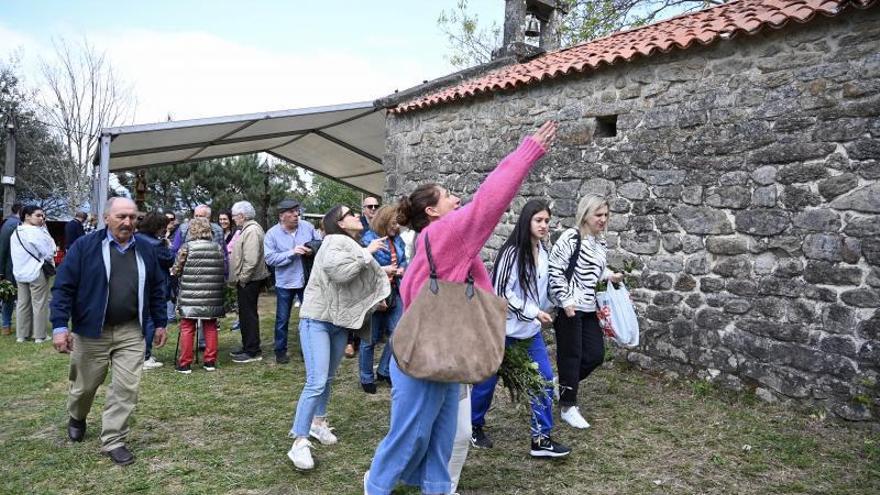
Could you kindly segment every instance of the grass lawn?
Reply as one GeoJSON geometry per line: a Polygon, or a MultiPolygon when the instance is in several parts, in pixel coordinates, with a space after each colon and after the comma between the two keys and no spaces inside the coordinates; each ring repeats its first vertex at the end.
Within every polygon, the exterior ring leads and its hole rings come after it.
{"type": "MultiPolygon", "coordinates": [[[[356,360],[343,360],[330,405],[330,418],[341,443],[330,447],[315,445],[316,470],[306,473],[296,471],[285,455],[291,443],[287,436],[305,373],[298,354],[295,314],[291,327],[291,364],[278,366],[271,357],[274,298],[263,294],[261,304],[264,362],[240,365],[231,362],[227,351],[240,344],[239,334],[228,330],[231,320],[222,321],[218,371],[209,374],[198,367],[187,377],[172,371],[176,327],[167,346],[155,353],[165,367],[145,373],[129,441],[138,462],[122,469],[98,453],[100,414],[106,389],[102,387],[92,411],[85,441],[79,445],[66,442],[67,355],[58,355],[49,344],[15,343],[14,336],[0,338],[0,494],[28,493],[309,494],[361,494],[361,477],[388,425],[389,389],[381,384],[377,395],[365,395],[358,384],[356,360]]],[[[485,429],[495,442],[494,450],[471,450],[460,484],[461,494],[723,494],[880,493],[880,434],[876,426],[837,424],[789,407],[758,402],[751,396],[722,393],[702,382],[670,381],[608,362],[581,386],[582,409],[593,427],[583,432],[560,425],[554,437],[573,448],[572,456],[558,461],[533,460],[528,456],[527,413],[511,407],[505,393],[499,390],[485,429]]]]}

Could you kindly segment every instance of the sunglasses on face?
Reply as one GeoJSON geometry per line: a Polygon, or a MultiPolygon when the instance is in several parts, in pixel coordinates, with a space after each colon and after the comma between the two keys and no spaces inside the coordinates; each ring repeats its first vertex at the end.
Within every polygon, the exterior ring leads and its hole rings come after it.
{"type": "Polygon", "coordinates": [[[379,208],[379,205],[377,204],[373,205],[364,205],[362,206],[366,209],[372,209],[374,210],[379,208]]]}
{"type": "Polygon", "coordinates": [[[357,215],[354,211],[350,210],[340,216],[338,220],[339,221],[341,222],[342,221],[347,217],[349,216],[353,217],[357,217],[357,215]]]}

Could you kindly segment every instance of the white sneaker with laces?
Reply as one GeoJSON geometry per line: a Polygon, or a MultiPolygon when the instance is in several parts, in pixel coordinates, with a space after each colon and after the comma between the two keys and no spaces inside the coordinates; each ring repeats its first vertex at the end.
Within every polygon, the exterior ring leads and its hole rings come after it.
{"type": "Polygon", "coordinates": [[[33,340],[35,344],[40,344],[45,342],[49,339],[37,338],[33,340]]]}
{"type": "Polygon", "coordinates": [[[318,425],[313,423],[310,428],[309,435],[315,438],[323,445],[332,445],[337,443],[338,441],[337,437],[332,432],[332,428],[326,423],[318,425]]]}
{"type": "Polygon", "coordinates": [[[312,446],[311,442],[305,439],[297,439],[293,444],[287,455],[296,468],[303,470],[310,470],[314,468],[314,462],[310,450],[312,446]]]}
{"type": "Polygon", "coordinates": [[[574,406],[567,408],[567,410],[563,409],[559,417],[563,420],[571,426],[580,429],[586,429],[590,427],[590,425],[583,417],[580,413],[578,407],[574,406]]]}
{"type": "Polygon", "coordinates": [[[25,340],[24,338],[16,338],[16,342],[18,343],[22,343],[26,341],[25,340]]]}
{"type": "Polygon", "coordinates": [[[150,358],[145,361],[144,360],[143,369],[146,370],[150,370],[158,368],[163,366],[163,363],[158,361],[152,356],[150,358]]]}

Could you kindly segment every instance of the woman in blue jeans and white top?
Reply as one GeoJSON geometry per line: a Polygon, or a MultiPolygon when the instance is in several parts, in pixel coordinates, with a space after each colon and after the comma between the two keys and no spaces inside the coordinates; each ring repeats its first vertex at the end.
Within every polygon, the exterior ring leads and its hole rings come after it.
{"type": "Polygon", "coordinates": [[[560,310],[554,323],[557,349],[557,367],[559,376],[561,419],[573,427],[581,429],[589,428],[589,423],[583,418],[577,405],[578,385],[604,361],[604,336],[598,322],[595,292],[597,283],[603,279],[618,282],[624,277],[621,273],[612,273],[607,267],[606,256],[607,250],[604,236],[609,216],[608,200],[600,196],[588,194],[579,201],[576,216],[576,226],[563,232],[551,250],[549,264],[550,294],[560,310]],[[566,273],[573,261],[571,276],[566,273]]]}
{"type": "Polygon", "coordinates": [[[363,228],[358,216],[349,207],[338,205],[330,210],[322,219],[326,236],[314,260],[313,269],[304,293],[304,298],[300,313],[299,331],[306,371],[306,382],[298,402],[290,434],[295,440],[287,456],[298,469],[308,470],[314,467],[309,436],[314,437],[321,443],[327,445],[338,443],[326,418],[331,383],[343,355],[349,330],[359,329],[372,308],[383,301],[390,293],[389,279],[372,255],[383,248],[387,238],[376,238],[365,248],[357,240],[363,228]]]}
{"type": "Polygon", "coordinates": [[[362,336],[359,351],[360,380],[364,393],[376,394],[376,380],[385,381],[391,386],[389,365],[391,357],[391,335],[403,313],[403,304],[400,297],[399,284],[407,264],[404,240],[399,235],[400,228],[396,218],[399,211],[394,206],[386,205],[378,209],[370,222],[371,229],[365,232],[362,238],[362,244],[366,245],[380,237],[386,237],[385,248],[372,254],[388,276],[391,287],[391,294],[384,305],[380,304],[379,308],[372,314],[370,335],[362,336]],[[384,335],[388,337],[379,361],[375,376],[373,372],[374,352],[375,346],[384,335]]]}
{"type": "MultiPolygon", "coordinates": [[[[542,376],[549,384],[553,379],[553,372],[541,331],[541,326],[552,322],[548,297],[548,273],[549,255],[544,242],[548,232],[551,212],[547,204],[540,200],[530,200],[524,207],[510,237],[500,249],[495,261],[493,275],[493,285],[497,294],[508,301],[506,325],[506,346],[513,345],[524,340],[529,340],[528,355],[536,363],[542,376]]],[[[571,453],[569,448],[553,441],[550,436],[553,425],[552,404],[552,387],[547,387],[544,397],[531,401],[531,457],[562,457],[571,453]]],[[[491,448],[493,444],[483,430],[485,416],[489,409],[498,379],[496,375],[473,387],[471,399],[472,445],[477,448],[491,448]]]]}

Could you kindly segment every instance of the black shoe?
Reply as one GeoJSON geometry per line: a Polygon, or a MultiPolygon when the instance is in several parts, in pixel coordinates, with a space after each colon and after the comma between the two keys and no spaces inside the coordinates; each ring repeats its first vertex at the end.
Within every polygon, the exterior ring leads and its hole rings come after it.
{"type": "Polygon", "coordinates": [[[276,354],[275,358],[276,364],[286,364],[290,362],[290,360],[289,356],[285,353],[286,354],[276,354]]]}
{"type": "Polygon", "coordinates": [[[232,355],[232,361],[235,363],[248,363],[262,360],[262,356],[259,354],[252,355],[245,352],[240,353],[232,355]]]}
{"type": "Polygon", "coordinates": [[[390,376],[383,375],[377,372],[376,377],[377,377],[377,381],[383,381],[387,382],[389,386],[393,386],[392,381],[390,376]]]}
{"type": "Polygon", "coordinates": [[[121,446],[107,452],[106,453],[113,461],[116,465],[121,466],[125,466],[133,463],[135,459],[132,453],[128,450],[126,446],[121,446]]]}
{"type": "Polygon", "coordinates": [[[86,420],[77,420],[71,417],[68,424],[67,433],[69,439],[74,442],[81,442],[84,437],[86,429],[86,420]]]}
{"type": "Polygon", "coordinates": [[[239,347],[232,350],[229,353],[230,356],[233,357],[238,354],[242,354],[244,352],[243,348],[239,347]]]}
{"type": "Polygon", "coordinates": [[[538,437],[532,439],[530,454],[533,457],[548,457],[553,458],[568,456],[572,450],[570,448],[555,442],[549,437],[538,437]]]}
{"type": "Polygon", "coordinates": [[[365,393],[370,394],[376,394],[377,392],[377,388],[375,383],[361,383],[362,388],[365,393]]]}
{"type": "Polygon", "coordinates": [[[175,366],[175,371],[182,374],[191,374],[192,370],[190,365],[182,366],[179,365],[175,366]]]}
{"type": "Polygon", "coordinates": [[[472,430],[472,434],[471,443],[473,447],[478,448],[485,449],[489,449],[493,447],[493,443],[490,438],[486,435],[481,426],[473,426],[472,430]]]}
{"type": "Polygon", "coordinates": [[[216,363],[213,361],[207,361],[203,364],[203,368],[207,371],[211,372],[216,370],[216,363]]]}

